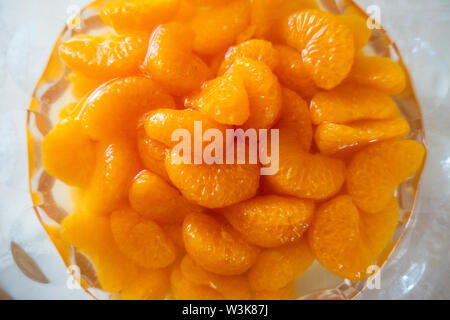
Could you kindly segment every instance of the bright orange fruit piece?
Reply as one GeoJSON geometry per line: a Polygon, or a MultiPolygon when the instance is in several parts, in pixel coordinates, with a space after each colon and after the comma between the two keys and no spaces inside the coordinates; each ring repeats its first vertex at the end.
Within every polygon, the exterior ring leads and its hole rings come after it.
{"type": "Polygon", "coordinates": [[[47,134],[42,143],[42,159],[45,170],[51,175],[71,186],[83,186],[88,183],[92,176],[95,165],[96,153],[96,144],[84,133],[81,122],[76,120],[67,119],[60,122],[47,134]]]}
{"type": "Polygon", "coordinates": [[[195,124],[197,123],[202,132],[200,134],[203,138],[203,133],[209,129],[218,129],[225,135],[225,131],[228,127],[217,122],[203,113],[197,110],[186,110],[164,109],[159,109],[149,113],[145,121],[145,130],[148,136],[152,139],[160,142],[169,147],[173,147],[180,142],[172,139],[172,134],[178,129],[186,130],[190,133],[191,141],[191,150],[194,151],[194,146],[195,124]]]}
{"type": "Polygon", "coordinates": [[[346,81],[357,84],[366,85],[388,94],[399,94],[405,89],[406,83],[406,76],[401,66],[397,63],[388,58],[382,57],[370,57],[361,55],[356,57],[351,71],[346,81]]]}
{"type": "Polygon", "coordinates": [[[187,279],[186,278],[181,271],[179,265],[172,270],[170,281],[171,279],[171,292],[174,300],[224,300],[225,298],[219,292],[208,286],[204,285],[199,285],[192,282],[187,279]]]}
{"type": "Polygon", "coordinates": [[[325,89],[329,89],[333,88],[343,81],[350,71],[354,57],[354,44],[353,35],[349,28],[340,22],[339,19],[330,13],[318,10],[304,10],[291,15],[283,22],[281,33],[287,44],[300,51],[308,74],[318,86],[325,89]]]}
{"type": "Polygon", "coordinates": [[[309,227],[314,210],[314,203],[310,200],[304,200],[291,197],[283,197],[275,195],[268,195],[264,196],[258,196],[251,199],[226,208],[222,210],[223,214],[231,225],[242,234],[247,241],[261,247],[276,247],[285,244],[294,242],[302,237],[309,227]]]}
{"type": "Polygon", "coordinates": [[[274,73],[278,76],[280,82],[285,86],[295,91],[305,99],[309,99],[320,90],[315,84],[311,77],[307,73],[305,65],[302,59],[301,53],[291,47],[282,45],[274,46],[278,52],[279,58],[279,63],[274,73]]]}
{"type": "Polygon", "coordinates": [[[279,119],[282,103],[281,88],[276,77],[268,66],[262,62],[247,58],[236,58],[235,62],[229,72],[236,72],[243,78],[245,87],[249,98],[250,114],[248,121],[243,126],[246,128],[269,128],[279,119]]]}
{"type": "Polygon", "coordinates": [[[130,281],[126,283],[121,292],[121,298],[124,300],[155,300],[164,299],[168,292],[170,287],[170,273],[167,268],[161,269],[149,269],[139,268],[137,276],[130,281]]]}
{"type": "Polygon", "coordinates": [[[94,79],[106,81],[117,77],[134,75],[139,71],[139,67],[144,60],[147,51],[148,45],[147,41],[140,37],[128,35],[126,36],[99,36],[83,35],[81,36],[76,36],[62,43],[59,49],[59,54],[62,59],[71,69],[88,77],[94,79]]]}
{"type": "Polygon", "coordinates": [[[127,201],[129,185],[134,177],[141,169],[140,162],[136,151],[125,142],[121,141],[110,143],[101,143],[98,147],[96,164],[92,178],[88,186],[84,191],[83,202],[83,211],[93,213],[103,213],[108,214],[122,205],[127,201]]]}
{"type": "Polygon", "coordinates": [[[219,74],[224,74],[233,64],[236,58],[248,58],[265,63],[271,70],[275,69],[279,62],[278,55],[271,42],[265,40],[259,39],[252,39],[232,47],[226,52],[224,60],[221,65],[219,70],[219,74]]]}
{"type": "Polygon", "coordinates": [[[72,72],[67,76],[67,80],[71,81],[71,89],[72,93],[76,99],[81,99],[103,84],[106,80],[101,80],[95,79],[88,77],[81,73],[77,72],[72,72]]]}
{"type": "Polygon", "coordinates": [[[309,151],[311,146],[313,135],[313,131],[308,104],[299,96],[293,91],[283,87],[282,94],[283,106],[280,119],[277,124],[277,126],[282,132],[289,131],[289,134],[292,134],[304,151],[309,151]]]}
{"type": "Polygon", "coordinates": [[[293,13],[307,8],[318,9],[319,7],[315,0],[254,0],[252,3],[251,26],[245,31],[252,37],[257,38],[272,38],[277,36],[278,25],[282,19],[293,13]]]}
{"type": "Polygon", "coordinates": [[[219,6],[210,7],[202,10],[198,10],[192,19],[188,22],[188,26],[194,31],[195,35],[193,46],[195,52],[209,55],[217,53],[236,43],[237,36],[248,26],[250,19],[250,2],[247,0],[235,0],[219,6]]]}
{"type": "Polygon", "coordinates": [[[206,270],[213,273],[223,275],[238,275],[243,273],[249,269],[255,261],[260,251],[257,247],[250,244],[234,229],[228,224],[206,214],[190,214],[185,219],[183,223],[183,234],[186,250],[193,260],[206,270]]]}
{"type": "Polygon", "coordinates": [[[122,253],[116,245],[110,227],[110,217],[102,216],[79,212],[69,216],[64,219],[61,224],[61,234],[63,239],[68,243],[76,247],[88,256],[95,266],[97,273],[97,277],[101,286],[105,291],[113,293],[121,291],[127,284],[130,278],[134,277],[137,273],[137,267],[125,256],[122,253]]]}
{"type": "Polygon", "coordinates": [[[175,260],[176,256],[175,246],[171,240],[156,223],[149,219],[144,219],[136,212],[130,209],[121,209],[123,210],[114,211],[111,216],[111,230],[116,243],[122,253],[139,266],[153,269],[167,267],[175,260]]]}
{"type": "Polygon", "coordinates": [[[203,212],[200,207],[189,202],[174,188],[157,175],[149,171],[145,170],[139,173],[135,178],[130,188],[129,195],[130,206],[144,217],[155,221],[159,223],[173,223],[182,222],[187,213],[194,212],[203,212]]]}
{"type": "Polygon", "coordinates": [[[293,281],[286,286],[280,289],[273,291],[257,291],[253,292],[253,299],[256,300],[295,300],[297,297],[295,291],[295,285],[293,281]]]}
{"type": "Polygon", "coordinates": [[[186,95],[199,88],[203,82],[214,77],[206,64],[196,55],[192,53],[192,48],[194,35],[192,31],[182,24],[177,22],[173,22],[168,24],[160,25],[151,36],[149,48],[144,62],[141,68],[145,72],[172,94],[179,96],[186,95]]]}
{"type": "Polygon", "coordinates": [[[144,125],[138,128],[137,139],[137,144],[139,156],[142,163],[144,167],[152,172],[157,174],[167,182],[169,181],[169,179],[165,167],[165,158],[167,150],[167,146],[160,142],[153,139],[149,138],[145,131],[144,125]]]}
{"type": "Polygon", "coordinates": [[[349,193],[358,207],[367,212],[377,212],[383,209],[388,203],[398,185],[416,172],[422,164],[425,153],[425,149],[423,145],[418,142],[410,140],[394,140],[381,142],[368,146],[359,152],[353,159],[348,168],[347,187],[349,193]]]}
{"type": "Polygon", "coordinates": [[[172,108],[176,106],[172,97],[161,89],[153,80],[142,76],[134,76],[130,77],[117,79],[107,83],[99,88],[89,96],[84,105],[81,117],[87,132],[92,138],[99,140],[127,136],[135,136],[139,118],[147,111],[160,107],[172,108]]]}
{"type": "Polygon", "coordinates": [[[343,15],[338,15],[337,17],[341,23],[347,26],[351,31],[353,35],[354,43],[354,47],[356,52],[366,46],[371,36],[371,30],[367,26],[367,20],[359,15],[355,14],[345,14],[343,15]]]}
{"type": "Polygon", "coordinates": [[[203,84],[200,92],[193,95],[186,100],[185,106],[198,109],[216,121],[220,123],[231,125],[243,125],[248,119],[250,114],[248,97],[243,80],[237,73],[228,73],[228,74],[218,77],[203,84]]]}
{"type": "Polygon", "coordinates": [[[345,180],[345,163],[341,160],[329,157],[319,154],[310,154],[302,150],[297,141],[291,136],[285,136],[281,135],[279,146],[279,169],[276,174],[263,176],[264,182],[270,190],[279,194],[295,196],[297,197],[318,200],[329,198],[338,192],[341,188],[345,180]]]}
{"type": "Polygon", "coordinates": [[[317,211],[311,228],[308,233],[310,246],[319,262],[330,271],[338,275],[353,281],[359,281],[369,276],[367,269],[375,260],[382,250],[387,245],[395,230],[399,217],[397,202],[391,195],[386,206],[382,211],[375,214],[370,214],[358,211],[350,196],[344,195],[335,198],[322,205],[317,211]]]}
{"type": "Polygon", "coordinates": [[[210,287],[216,290],[227,299],[234,300],[245,300],[250,299],[250,288],[248,282],[247,277],[242,275],[232,276],[224,276],[215,274],[207,271],[197,264],[189,255],[186,255],[181,262],[180,268],[183,275],[186,279],[197,285],[202,285],[210,287]]]}
{"type": "Polygon", "coordinates": [[[315,259],[313,254],[310,249],[306,238],[295,243],[275,248],[267,249],[261,252],[255,263],[248,273],[248,277],[251,288],[255,291],[276,291],[286,286],[297,278],[306,271],[315,259]]]}
{"type": "Polygon", "coordinates": [[[360,121],[344,125],[345,124],[323,123],[316,128],[315,135],[315,142],[321,153],[328,154],[333,154],[345,150],[351,150],[368,144],[373,142],[386,140],[394,138],[402,137],[409,133],[410,128],[408,123],[402,116],[397,118],[382,120],[370,120],[360,121]]]}
{"type": "Polygon", "coordinates": [[[100,15],[104,23],[112,27],[118,32],[126,32],[151,33],[157,25],[167,22],[175,16],[179,8],[180,0],[115,0],[108,3],[101,11],[100,15]]]}
{"type": "Polygon", "coordinates": [[[248,199],[254,196],[259,188],[260,170],[259,165],[243,164],[208,164],[204,163],[200,164],[187,164],[180,162],[180,158],[177,152],[170,152],[166,158],[166,169],[172,183],[178,188],[185,198],[207,208],[222,208],[248,199]]]}
{"type": "Polygon", "coordinates": [[[317,125],[323,122],[346,123],[359,120],[382,119],[386,119],[399,116],[399,112],[395,103],[389,96],[376,90],[366,87],[355,85],[343,85],[330,91],[323,91],[316,94],[311,101],[310,108],[312,122],[317,125]]]}

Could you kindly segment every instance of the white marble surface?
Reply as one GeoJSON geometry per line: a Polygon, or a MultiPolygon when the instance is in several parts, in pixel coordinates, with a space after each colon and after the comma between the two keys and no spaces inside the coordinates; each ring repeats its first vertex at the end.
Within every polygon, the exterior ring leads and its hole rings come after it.
{"type": "MultiPolygon", "coordinates": [[[[67,18],[77,6],[84,6],[88,0],[0,0],[0,287],[16,299],[90,299],[82,290],[69,290],[66,285],[68,275],[62,262],[34,214],[28,190],[27,177],[26,129],[25,116],[33,88],[43,70],[54,43],[67,18]],[[12,261],[10,246],[10,240],[16,241],[35,258],[50,281],[49,285],[39,284],[27,279],[12,261]]],[[[450,54],[450,0],[360,0],[356,1],[365,8],[370,5],[378,5],[381,10],[381,21],[398,45],[412,74],[424,115],[429,151],[428,160],[421,183],[419,201],[413,226],[383,272],[381,289],[368,291],[362,298],[412,299],[433,298],[450,299],[450,260],[449,256],[450,196],[450,115],[449,76],[450,54]]]]}

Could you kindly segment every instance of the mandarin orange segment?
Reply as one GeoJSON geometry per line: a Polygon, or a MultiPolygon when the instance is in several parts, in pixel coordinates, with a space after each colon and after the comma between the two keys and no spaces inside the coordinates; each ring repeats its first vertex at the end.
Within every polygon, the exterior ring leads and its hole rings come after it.
{"type": "Polygon", "coordinates": [[[178,188],[185,198],[207,208],[222,208],[248,199],[254,196],[259,188],[260,170],[259,165],[243,164],[192,164],[179,163],[180,158],[177,152],[173,151],[166,156],[166,169],[172,183],[178,188]]]}
{"type": "Polygon", "coordinates": [[[335,87],[343,81],[350,71],[354,57],[354,44],[353,35],[349,28],[340,22],[338,18],[329,13],[318,10],[304,10],[291,15],[283,22],[281,33],[287,44],[300,51],[307,73],[320,88],[327,89],[331,89],[335,87]]]}
{"type": "Polygon", "coordinates": [[[402,137],[408,134],[410,129],[408,122],[402,116],[397,118],[382,120],[365,120],[347,124],[322,123],[316,128],[315,135],[315,142],[321,153],[328,154],[333,154],[340,151],[358,148],[373,142],[386,140],[394,138],[402,137]]]}
{"type": "Polygon", "coordinates": [[[254,0],[252,4],[251,25],[246,32],[250,32],[250,36],[257,38],[272,38],[277,36],[278,23],[287,16],[300,10],[307,9],[307,8],[318,9],[319,7],[315,0],[254,0]]]}
{"type": "Polygon", "coordinates": [[[186,255],[181,262],[180,267],[182,273],[186,279],[198,285],[203,285],[208,286],[216,290],[223,295],[226,299],[237,300],[246,300],[250,299],[250,288],[248,282],[247,277],[242,275],[234,276],[225,276],[214,274],[205,270],[200,266],[188,255],[186,255]]]}
{"type": "Polygon", "coordinates": [[[121,78],[107,83],[99,88],[89,96],[84,105],[81,117],[87,132],[93,138],[99,140],[127,136],[135,136],[139,118],[146,112],[153,109],[163,107],[172,109],[175,105],[173,98],[162,90],[154,81],[148,78],[140,76],[132,76],[134,77],[121,78]]]}
{"type": "Polygon", "coordinates": [[[139,156],[142,163],[144,167],[152,172],[157,174],[166,181],[170,181],[165,168],[165,158],[167,150],[167,146],[160,142],[153,139],[149,138],[145,131],[144,125],[138,129],[137,136],[137,144],[139,156]]]}
{"type": "Polygon", "coordinates": [[[369,213],[361,212],[361,219],[364,227],[363,229],[362,236],[369,250],[374,257],[378,257],[383,251],[391,240],[393,236],[399,221],[399,211],[397,199],[395,197],[391,197],[386,207],[379,212],[373,214],[369,213]]]}
{"type": "Polygon", "coordinates": [[[405,89],[406,83],[406,76],[401,66],[397,63],[388,58],[382,57],[369,57],[360,55],[356,57],[351,71],[346,81],[353,83],[369,86],[380,91],[390,94],[399,94],[405,89]]]}
{"type": "Polygon", "coordinates": [[[76,36],[64,42],[59,49],[59,54],[62,59],[71,69],[88,77],[94,79],[106,81],[116,77],[133,75],[139,71],[139,67],[144,60],[147,50],[147,41],[140,37],[128,35],[126,36],[98,36],[84,35],[82,36],[76,36]]]}
{"type": "Polygon", "coordinates": [[[127,200],[129,186],[134,176],[140,171],[141,167],[136,150],[123,141],[119,141],[112,143],[102,143],[98,146],[97,161],[91,181],[84,191],[83,202],[82,207],[84,212],[107,214],[116,209],[127,200]]]}
{"type": "Polygon", "coordinates": [[[282,101],[281,88],[276,77],[268,66],[262,62],[247,58],[236,58],[235,62],[232,67],[228,72],[235,72],[243,78],[245,87],[249,98],[250,115],[248,120],[243,126],[246,128],[269,128],[278,120],[282,106],[282,101]]]}
{"type": "Polygon", "coordinates": [[[250,19],[250,2],[247,0],[234,0],[219,6],[210,7],[197,12],[192,19],[188,22],[188,26],[194,31],[195,35],[193,45],[194,51],[198,53],[211,55],[219,52],[236,43],[237,36],[248,26],[250,19]]]}
{"type": "Polygon", "coordinates": [[[276,291],[286,286],[297,278],[306,271],[315,259],[313,254],[310,249],[306,238],[295,243],[275,248],[267,249],[261,252],[255,263],[250,270],[248,274],[249,282],[253,291],[276,291]]]}
{"type": "Polygon", "coordinates": [[[124,255],[134,262],[137,265],[146,268],[150,268],[154,269],[169,266],[175,260],[176,256],[175,246],[171,240],[157,224],[151,220],[142,218],[138,213],[130,209],[122,209],[113,212],[111,216],[111,227],[112,233],[117,245],[124,255]]]}
{"type": "Polygon", "coordinates": [[[167,22],[176,15],[179,8],[179,4],[180,0],[114,0],[107,4],[101,11],[100,15],[104,23],[112,27],[118,32],[126,32],[151,33],[157,25],[167,22]]]}
{"type": "Polygon", "coordinates": [[[164,299],[168,292],[170,287],[170,273],[168,269],[149,269],[139,268],[137,276],[125,285],[121,293],[121,298],[124,300],[157,300],[164,299]]]}
{"type": "Polygon", "coordinates": [[[399,218],[396,200],[391,197],[384,209],[375,214],[370,214],[358,211],[350,196],[345,195],[337,197],[322,205],[316,213],[313,224],[309,232],[309,242],[314,253],[320,263],[333,273],[353,281],[359,281],[369,276],[367,268],[372,265],[379,254],[392,237],[399,218]]]}
{"type": "Polygon", "coordinates": [[[293,281],[286,286],[280,289],[273,291],[257,291],[253,292],[253,299],[256,300],[296,300],[297,297],[295,291],[295,285],[293,281]]]}
{"type": "Polygon", "coordinates": [[[186,95],[199,88],[203,82],[214,77],[206,64],[199,57],[192,53],[193,39],[194,35],[192,31],[182,24],[177,22],[161,25],[155,30],[151,37],[147,55],[141,69],[148,74],[172,94],[179,96],[186,95]]]}
{"type": "Polygon", "coordinates": [[[231,125],[241,125],[245,123],[249,117],[250,112],[249,107],[249,99],[242,78],[236,73],[229,73],[225,75],[209,81],[203,84],[200,92],[188,98],[185,103],[186,107],[189,107],[198,109],[219,123],[231,125]]]}
{"type": "Polygon", "coordinates": [[[237,275],[242,274],[248,270],[254,263],[260,251],[257,247],[250,244],[234,229],[230,225],[207,214],[191,214],[185,217],[183,224],[183,236],[186,250],[193,260],[207,271],[221,275],[237,275]]]}
{"type": "Polygon", "coordinates": [[[217,291],[208,286],[204,285],[199,285],[192,282],[185,278],[178,265],[177,267],[173,269],[170,280],[171,284],[171,291],[172,295],[175,300],[224,300],[225,298],[217,291]]]}
{"type": "Polygon", "coordinates": [[[346,14],[342,15],[338,15],[337,17],[341,23],[347,26],[351,31],[353,35],[354,43],[354,47],[356,52],[366,46],[371,36],[371,30],[367,26],[367,19],[356,14],[346,14]]]}
{"type": "Polygon", "coordinates": [[[279,63],[274,73],[278,76],[280,82],[285,86],[295,91],[305,99],[309,99],[320,90],[315,84],[311,77],[307,73],[305,65],[302,59],[301,53],[291,47],[282,45],[275,46],[279,56],[279,63]]]}
{"type": "Polygon", "coordinates": [[[399,184],[414,174],[420,167],[423,161],[425,153],[425,149],[423,145],[418,142],[410,140],[393,140],[376,143],[368,146],[359,152],[353,159],[348,168],[347,189],[356,204],[361,210],[372,213],[377,212],[385,208],[399,184]]]}
{"type": "Polygon", "coordinates": [[[137,269],[133,263],[126,257],[121,252],[116,245],[111,230],[109,217],[100,216],[84,213],[76,213],[65,218],[61,224],[61,236],[67,242],[76,247],[88,256],[95,266],[99,283],[104,290],[112,293],[121,291],[131,277],[137,274],[137,269]]]}
{"type": "Polygon", "coordinates": [[[276,126],[283,132],[288,131],[298,142],[304,151],[309,151],[312,143],[313,131],[308,104],[299,96],[294,92],[284,87],[282,92],[283,102],[283,107],[281,113],[281,117],[276,126]]]}
{"type": "MultiPolygon", "coordinates": [[[[209,129],[216,129],[223,133],[228,127],[217,122],[203,113],[197,110],[183,110],[159,109],[149,113],[145,121],[145,130],[149,138],[160,142],[169,147],[173,147],[179,143],[179,137],[175,131],[178,130],[182,130],[185,132],[189,132],[191,140],[194,140],[196,127],[201,131],[201,137],[203,137],[203,133],[209,129]]],[[[190,140],[191,144],[191,150],[194,151],[194,142],[190,140]]],[[[189,140],[188,137],[183,136],[183,138],[189,140]]]]}
{"type": "Polygon", "coordinates": [[[184,217],[191,212],[203,212],[200,207],[189,202],[181,196],[177,189],[171,186],[161,178],[150,171],[144,170],[139,173],[135,178],[131,186],[129,193],[129,200],[131,207],[144,217],[159,223],[171,224],[183,221],[184,217]]]}
{"type": "Polygon", "coordinates": [[[314,203],[310,200],[304,200],[291,197],[284,197],[273,195],[267,195],[265,196],[258,196],[251,199],[226,208],[222,210],[223,214],[231,225],[242,234],[247,241],[261,247],[276,247],[285,244],[294,242],[302,237],[302,236],[309,227],[314,210],[314,203]]]}
{"type": "Polygon", "coordinates": [[[345,84],[330,91],[323,91],[316,94],[311,101],[310,106],[311,117],[314,124],[318,125],[323,122],[330,122],[343,124],[358,120],[383,119],[393,118],[399,116],[399,112],[395,103],[389,96],[376,90],[370,88],[357,85],[349,85],[345,84]]]}
{"type": "Polygon", "coordinates": [[[71,83],[71,91],[75,98],[81,99],[103,84],[106,81],[102,80],[99,80],[87,77],[81,73],[77,72],[72,72],[66,77],[71,83]]]}
{"type": "Polygon", "coordinates": [[[252,39],[232,47],[226,52],[224,60],[221,65],[219,70],[219,74],[224,74],[233,64],[236,58],[248,58],[265,63],[271,70],[275,69],[279,62],[278,55],[271,42],[265,40],[259,39],[252,39]]]}
{"type": "Polygon", "coordinates": [[[42,159],[45,170],[51,175],[71,186],[84,186],[89,183],[92,176],[95,165],[96,153],[96,144],[84,132],[80,121],[68,119],[59,122],[45,137],[42,143],[42,159]]]}
{"type": "Polygon", "coordinates": [[[263,182],[270,190],[278,194],[287,195],[317,200],[326,199],[337,193],[341,188],[345,180],[346,172],[345,163],[341,160],[329,157],[319,154],[310,154],[302,150],[297,141],[291,136],[285,136],[281,135],[279,146],[279,169],[277,173],[272,175],[263,176],[263,182]]]}

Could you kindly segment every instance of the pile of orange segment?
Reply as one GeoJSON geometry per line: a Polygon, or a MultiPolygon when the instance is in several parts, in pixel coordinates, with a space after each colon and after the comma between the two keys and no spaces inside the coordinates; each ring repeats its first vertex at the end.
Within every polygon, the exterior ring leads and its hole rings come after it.
{"type": "Polygon", "coordinates": [[[388,58],[367,56],[363,50],[371,35],[364,17],[352,11],[340,16],[321,10],[314,0],[115,0],[100,2],[100,17],[111,31],[100,35],[76,35],[59,46],[59,55],[70,70],[69,80],[76,101],[61,111],[59,123],[47,134],[42,145],[43,162],[47,172],[72,188],[74,192],[73,214],[65,218],[59,231],[62,239],[87,256],[94,265],[102,289],[124,299],[296,299],[294,281],[306,271],[315,260],[331,272],[355,282],[368,277],[367,268],[374,263],[391,240],[399,219],[399,208],[394,193],[398,186],[421,168],[425,151],[424,146],[406,138],[410,130],[408,123],[401,115],[391,95],[405,91],[406,79],[402,66],[388,58]],[[279,171],[262,177],[260,164],[187,164],[177,161],[171,136],[175,129],[194,131],[194,121],[201,121],[203,129],[279,129],[279,171]]]}

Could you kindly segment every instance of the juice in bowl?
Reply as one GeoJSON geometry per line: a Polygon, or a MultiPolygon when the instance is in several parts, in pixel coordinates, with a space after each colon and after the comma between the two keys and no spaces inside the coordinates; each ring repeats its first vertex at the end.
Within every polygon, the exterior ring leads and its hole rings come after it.
{"type": "Polygon", "coordinates": [[[421,113],[406,69],[397,48],[382,28],[373,23],[365,13],[350,1],[279,0],[139,0],[94,1],[61,33],[45,71],[34,92],[28,114],[29,178],[34,210],[71,272],[76,269],[81,286],[96,299],[352,299],[376,282],[377,273],[400,242],[413,212],[417,188],[425,157],[424,136],[421,113]]]}

